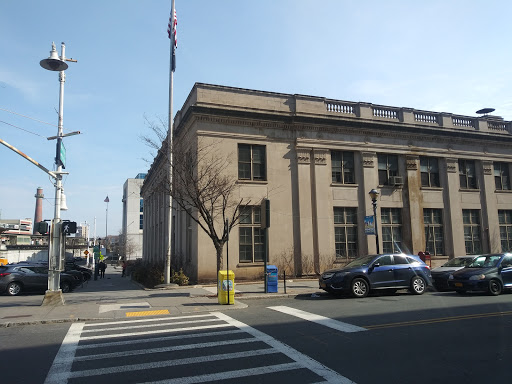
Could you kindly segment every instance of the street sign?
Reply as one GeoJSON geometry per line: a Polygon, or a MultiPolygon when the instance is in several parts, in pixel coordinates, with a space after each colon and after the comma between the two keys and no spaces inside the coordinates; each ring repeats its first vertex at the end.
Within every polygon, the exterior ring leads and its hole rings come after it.
{"type": "Polygon", "coordinates": [[[374,216],[365,216],[364,222],[365,234],[370,235],[375,235],[375,227],[374,216]]]}
{"type": "Polygon", "coordinates": [[[66,151],[65,147],[61,138],[60,137],[57,141],[56,161],[56,163],[60,165],[65,169],[66,157],[66,151]]]}

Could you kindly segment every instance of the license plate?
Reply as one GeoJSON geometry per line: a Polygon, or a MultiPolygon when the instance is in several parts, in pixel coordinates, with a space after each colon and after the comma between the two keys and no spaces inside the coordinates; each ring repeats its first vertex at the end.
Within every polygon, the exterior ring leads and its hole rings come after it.
{"type": "Polygon", "coordinates": [[[463,284],[461,283],[455,283],[455,286],[458,287],[463,287],[463,284]]]}

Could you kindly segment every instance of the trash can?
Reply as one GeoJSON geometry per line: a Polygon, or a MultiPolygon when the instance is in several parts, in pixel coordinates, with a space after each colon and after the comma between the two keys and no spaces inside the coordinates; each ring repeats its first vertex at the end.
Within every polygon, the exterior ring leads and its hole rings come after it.
{"type": "Polygon", "coordinates": [[[270,293],[277,293],[278,291],[278,268],[274,265],[267,265],[267,292],[270,293]]]}
{"type": "Polygon", "coordinates": [[[222,270],[218,272],[218,300],[219,304],[228,304],[228,294],[229,296],[229,304],[233,305],[235,300],[234,297],[234,280],[235,276],[233,270],[225,271],[227,270],[222,270]]]}

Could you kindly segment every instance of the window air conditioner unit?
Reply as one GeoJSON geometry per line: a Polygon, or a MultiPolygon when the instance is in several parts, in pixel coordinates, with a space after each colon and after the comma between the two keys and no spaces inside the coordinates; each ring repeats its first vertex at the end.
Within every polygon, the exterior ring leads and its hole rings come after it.
{"type": "Polygon", "coordinates": [[[393,176],[391,177],[390,178],[390,185],[395,186],[403,186],[403,178],[400,176],[393,176]]]}

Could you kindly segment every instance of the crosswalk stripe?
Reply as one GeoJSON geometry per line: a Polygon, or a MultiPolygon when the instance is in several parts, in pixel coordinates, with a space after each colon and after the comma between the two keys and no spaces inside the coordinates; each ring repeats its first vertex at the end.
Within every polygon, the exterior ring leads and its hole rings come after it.
{"type": "Polygon", "coordinates": [[[154,348],[137,350],[133,350],[121,352],[107,353],[75,357],[70,358],[75,361],[84,361],[97,360],[109,358],[116,358],[140,355],[144,354],[160,353],[186,350],[200,348],[205,348],[221,346],[232,345],[256,342],[260,340],[252,338],[246,338],[242,339],[239,339],[220,341],[200,343],[166,347],[154,348]]]}
{"type": "Polygon", "coordinates": [[[153,322],[162,320],[167,321],[179,319],[190,319],[208,317],[212,318],[212,314],[206,314],[190,315],[175,317],[165,317],[154,319],[144,319],[128,320],[114,321],[95,323],[85,324],[84,328],[92,327],[96,327],[106,325],[129,324],[138,323],[153,322]]]}
{"type": "MultiPolygon", "coordinates": [[[[147,343],[153,343],[156,341],[160,342],[165,341],[177,340],[181,340],[189,338],[200,338],[216,336],[229,335],[244,333],[242,330],[236,329],[234,330],[222,331],[188,334],[184,334],[172,336],[160,337],[157,339],[149,338],[136,340],[138,344],[147,343]]],[[[133,345],[133,340],[129,340],[123,341],[113,342],[109,340],[107,343],[100,343],[92,344],[78,345],[77,350],[86,349],[94,349],[108,345],[109,347],[127,345],[133,345]]]]}
{"type": "Polygon", "coordinates": [[[55,375],[56,378],[61,379],[61,381],[53,381],[56,383],[64,383],[67,379],[96,376],[110,374],[121,373],[160,368],[165,368],[182,365],[228,360],[241,358],[261,356],[280,353],[277,350],[270,348],[262,349],[231,353],[226,353],[215,355],[210,355],[187,358],[161,361],[146,363],[108,367],[103,368],[99,371],[97,368],[79,371],[67,372],[61,376],[55,375]]]}
{"type": "MultiPolygon", "coordinates": [[[[219,328],[228,327],[231,325],[227,324],[211,324],[213,325],[196,326],[192,327],[188,327],[168,329],[149,331],[124,333],[108,335],[109,339],[145,335],[150,335],[166,333],[188,331],[193,331],[205,329],[219,328]]],[[[89,336],[81,337],[80,340],[94,340],[105,339],[105,335],[96,335],[94,336],[89,336]]]]}
{"type": "Polygon", "coordinates": [[[354,332],[367,331],[367,329],[347,323],[342,322],[322,316],[289,307],[285,306],[274,306],[272,307],[267,307],[270,309],[290,315],[309,321],[340,331],[349,333],[354,332]]]}
{"type": "Polygon", "coordinates": [[[143,383],[144,384],[191,384],[202,383],[230,379],[260,375],[304,368],[298,363],[287,363],[285,364],[281,364],[270,366],[265,366],[256,368],[244,369],[233,371],[223,372],[198,376],[186,377],[143,383]]]}
{"type": "Polygon", "coordinates": [[[284,354],[293,360],[299,363],[304,367],[312,371],[321,377],[323,377],[328,383],[337,384],[351,384],[355,383],[327,367],[308,356],[275,339],[268,335],[223,313],[219,312],[212,313],[220,319],[225,321],[229,324],[243,330],[263,342],[267,344],[276,350],[284,354]]]}
{"type": "Polygon", "coordinates": [[[47,376],[44,384],[60,384],[67,381],[72,365],[73,359],[75,356],[77,346],[80,340],[80,336],[84,325],[84,323],[73,323],[67,333],[56,356],[47,376]],[[61,378],[64,377],[64,380],[61,378]]]}
{"type": "MultiPolygon", "coordinates": [[[[160,327],[166,325],[190,324],[190,321],[174,321],[168,318],[164,318],[167,320],[155,324],[151,324],[131,326],[130,325],[122,327],[102,328],[98,329],[98,328],[88,330],[84,330],[83,333],[100,332],[105,332],[121,330],[132,329],[143,328],[156,327],[160,327]]],[[[214,322],[219,320],[213,318],[211,319],[195,320],[194,323],[214,322]]]]}

